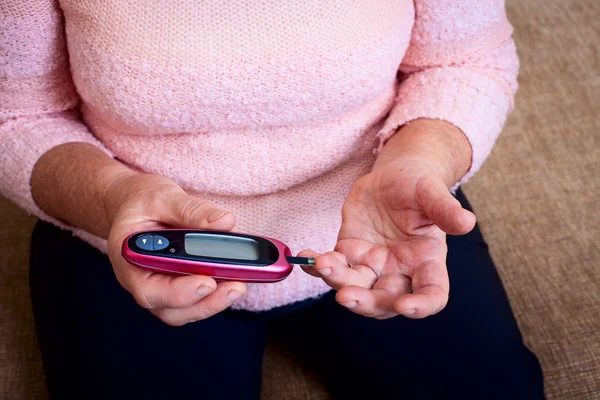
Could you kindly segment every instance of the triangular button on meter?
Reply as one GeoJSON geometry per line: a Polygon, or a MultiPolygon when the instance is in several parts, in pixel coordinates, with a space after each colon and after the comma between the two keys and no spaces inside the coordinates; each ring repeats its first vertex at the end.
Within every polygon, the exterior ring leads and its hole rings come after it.
{"type": "Polygon", "coordinates": [[[143,235],[139,237],[138,237],[135,243],[136,243],[137,247],[143,250],[151,251],[154,250],[153,246],[153,242],[152,235],[143,235]]]}
{"type": "Polygon", "coordinates": [[[153,235],[153,248],[155,251],[160,250],[162,250],[168,247],[170,243],[169,244],[169,240],[162,236],[158,235],[153,235]]]}

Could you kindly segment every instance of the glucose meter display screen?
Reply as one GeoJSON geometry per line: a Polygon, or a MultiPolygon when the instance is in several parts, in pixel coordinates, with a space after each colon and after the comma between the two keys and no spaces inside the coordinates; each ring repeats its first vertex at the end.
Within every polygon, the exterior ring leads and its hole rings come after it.
{"type": "Polygon", "coordinates": [[[254,240],[250,238],[223,235],[203,234],[194,234],[190,233],[185,235],[185,239],[184,244],[186,253],[193,256],[221,258],[250,261],[254,261],[259,259],[259,250],[258,243],[254,240]]]}

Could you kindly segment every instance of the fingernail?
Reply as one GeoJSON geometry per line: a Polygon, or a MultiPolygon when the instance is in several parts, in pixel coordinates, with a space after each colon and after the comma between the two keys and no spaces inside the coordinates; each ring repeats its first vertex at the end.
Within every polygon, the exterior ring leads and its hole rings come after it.
{"type": "Polygon", "coordinates": [[[331,274],[332,270],[331,268],[326,268],[318,270],[321,275],[325,276],[329,276],[331,274]]]}
{"type": "Polygon", "coordinates": [[[406,316],[411,315],[412,315],[416,313],[416,310],[414,309],[410,309],[406,310],[399,313],[406,316]]]}
{"type": "Polygon", "coordinates": [[[245,294],[241,292],[236,290],[231,290],[227,295],[228,300],[233,302],[234,301],[235,301],[244,295],[245,294]]]}
{"type": "Polygon", "coordinates": [[[351,309],[352,308],[356,307],[358,303],[356,302],[358,301],[349,301],[351,302],[342,303],[342,305],[346,307],[351,309]]]}
{"type": "Polygon", "coordinates": [[[197,290],[197,294],[199,297],[203,297],[207,295],[213,291],[213,289],[209,287],[202,285],[197,290]]]}
{"type": "Polygon", "coordinates": [[[210,223],[215,221],[219,219],[224,216],[227,212],[222,210],[216,209],[210,213],[207,218],[207,221],[210,223]]]}

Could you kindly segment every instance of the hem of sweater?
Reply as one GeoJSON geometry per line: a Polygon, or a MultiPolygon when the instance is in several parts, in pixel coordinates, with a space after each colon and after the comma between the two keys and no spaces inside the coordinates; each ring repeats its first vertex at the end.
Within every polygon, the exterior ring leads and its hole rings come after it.
{"type": "Polygon", "coordinates": [[[319,285],[314,285],[319,288],[306,296],[302,296],[291,299],[287,299],[283,301],[278,301],[274,299],[270,299],[270,301],[256,302],[250,304],[243,302],[243,296],[241,301],[235,302],[231,307],[232,310],[240,311],[259,312],[271,311],[278,308],[292,306],[300,302],[312,299],[317,300],[332,290],[334,290],[328,286],[321,289],[319,285]]]}
{"type": "Polygon", "coordinates": [[[98,237],[50,216],[39,207],[32,196],[31,179],[34,167],[41,156],[55,147],[66,143],[79,142],[92,144],[106,153],[109,157],[113,157],[112,153],[106,148],[90,133],[82,122],[78,121],[72,112],[54,114],[34,117],[26,117],[8,120],[0,124],[1,142],[5,151],[2,158],[4,168],[0,173],[0,192],[8,199],[26,211],[29,215],[33,215],[42,220],[51,223],[64,230],[71,231],[74,235],[83,239],[106,254],[106,241],[98,237]],[[18,136],[18,140],[12,138],[18,136]]]}

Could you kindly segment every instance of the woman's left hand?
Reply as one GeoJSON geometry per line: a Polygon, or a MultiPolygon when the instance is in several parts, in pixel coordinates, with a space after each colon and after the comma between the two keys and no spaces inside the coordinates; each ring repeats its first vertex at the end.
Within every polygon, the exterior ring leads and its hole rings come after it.
{"type": "Polygon", "coordinates": [[[337,290],[336,301],[358,314],[379,319],[391,318],[400,314],[410,318],[423,318],[436,313],[444,308],[448,300],[449,284],[446,262],[446,234],[466,234],[475,226],[475,215],[461,207],[460,203],[451,195],[439,169],[425,157],[408,156],[398,158],[375,167],[372,172],[358,180],[351,189],[342,208],[342,223],[335,250],[321,255],[309,250],[302,251],[299,255],[317,258],[315,266],[302,268],[309,274],[322,278],[328,285],[337,290]]]}

